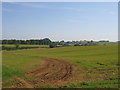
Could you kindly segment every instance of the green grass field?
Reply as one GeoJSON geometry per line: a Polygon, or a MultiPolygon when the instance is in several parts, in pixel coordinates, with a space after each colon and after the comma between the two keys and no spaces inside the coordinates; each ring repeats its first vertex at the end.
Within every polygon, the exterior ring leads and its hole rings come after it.
{"type": "Polygon", "coordinates": [[[93,87],[106,87],[117,88],[119,78],[117,76],[118,72],[117,68],[119,67],[118,60],[118,46],[116,45],[101,45],[99,46],[70,46],[66,47],[48,48],[42,48],[32,49],[22,50],[4,51],[2,52],[3,64],[3,83],[4,81],[3,86],[7,86],[11,84],[12,83],[8,82],[10,79],[17,76],[18,77],[29,79],[34,79],[34,77],[26,76],[21,72],[25,72],[35,68],[39,66],[37,65],[40,64],[45,63],[40,59],[41,57],[46,58],[53,58],[65,60],[70,62],[74,64],[84,72],[82,72],[80,73],[77,78],[78,78],[82,81],[79,83],[73,83],[69,84],[66,86],[64,87],[79,87],[88,88],[93,87]],[[88,80],[83,78],[85,76],[90,78],[88,80]]]}
{"type": "MultiPolygon", "coordinates": [[[[18,45],[21,47],[49,47],[49,45],[18,45]]],[[[6,44],[8,45],[4,44],[6,45],[3,44],[3,46],[8,47],[15,47],[15,45],[14,45],[6,44]]],[[[2,46],[1,44],[0,46],[2,46]]]]}

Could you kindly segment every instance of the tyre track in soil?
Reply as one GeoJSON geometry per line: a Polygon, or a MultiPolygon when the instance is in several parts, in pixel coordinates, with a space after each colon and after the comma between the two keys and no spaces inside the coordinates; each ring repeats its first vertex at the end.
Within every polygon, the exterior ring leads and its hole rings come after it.
{"type": "MultiPolygon", "coordinates": [[[[57,87],[61,87],[61,86],[66,84],[68,83],[75,82],[76,80],[76,75],[78,74],[77,70],[78,72],[78,68],[76,68],[76,66],[64,60],[57,59],[51,58],[40,58],[46,62],[41,66],[40,64],[40,67],[34,70],[28,71],[30,72],[25,72],[25,74],[30,75],[36,76],[36,79],[34,80],[25,80],[21,78],[17,78],[14,80],[18,80],[20,82],[17,86],[17,87],[22,88],[31,88],[31,87],[35,88],[39,88],[46,85],[49,85],[57,87]],[[23,86],[21,84],[22,82],[23,86]]],[[[5,54],[19,55],[21,54],[7,53],[5,54]]],[[[22,55],[20,56],[24,56],[26,55],[22,55]]],[[[13,87],[15,86],[17,85],[13,85],[13,87]]]]}
{"type": "Polygon", "coordinates": [[[74,69],[75,66],[65,61],[51,58],[43,58],[43,61],[44,59],[46,63],[39,68],[38,69],[27,72],[26,73],[26,74],[35,76],[38,78],[34,80],[29,80],[29,84],[30,84],[36,88],[42,86],[47,85],[58,86],[58,87],[74,80],[75,76],[75,70],[74,72],[75,67],[74,69]]]}

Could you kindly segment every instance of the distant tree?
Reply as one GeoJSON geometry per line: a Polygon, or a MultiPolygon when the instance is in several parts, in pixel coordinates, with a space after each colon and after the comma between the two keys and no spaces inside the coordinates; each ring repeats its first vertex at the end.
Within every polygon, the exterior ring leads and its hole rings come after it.
{"type": "Polygon", "coordinates": [[[65,43],[61,46],[71,46],[67,43],[65,43]]]}
{"type": "Polygon", "coordinates": [[[81,46],[78,44],[74,44],[74,46],[81,46]]]}
{"type": "Polygon", "coordinates": [[[109,42],[109,40],[100,40],[102,41],[98,41],[101,42],[109,42]]]}
{"type": "Polygon", "coordinates": [[[6,49],[5,48],[4,44],[3,46],[2,44],[2,50],[6,49]]]}
{"type": "Polygon", "coordinates": [[[16,44],[15,47],[17,50],[19,48],[19,44],[16,44]]]}
{"type": "Polygon", "coordinates": [[[91,43],[95,41],[91,40],[91,43]]]}
{"type": "Polygon", "coordinates": [[[58,45],[54,44],[50,44],[49,46],[50,48],[54,48],[58,45]]]}
{"type": "Polygon", "coordinates": [[[86,44],[85,42],[84,46],[88,46],[87,42],[86,44]]]}
{"type": "Polygon", "coordinates": [[[59,42],[64,42],[64,40],[63,40],[59,42]]]}
{"type": "Polygon", "coordinates": [[[51,44],[51,40],[48,38],[44,38],[43,40],[43,44],[46,45],[47,45],[51,44]]]}

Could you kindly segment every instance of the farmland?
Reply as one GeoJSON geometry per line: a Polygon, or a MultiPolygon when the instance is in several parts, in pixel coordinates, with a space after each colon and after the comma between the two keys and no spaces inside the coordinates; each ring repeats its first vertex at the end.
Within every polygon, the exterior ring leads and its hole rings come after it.
{"type": "MultiPolygon", "coordinates": [[[[19,45],[19,47],[35,47],[46,48],[50,46],[48,45],[19,45]]],[[[0,45],[1,48],[3,46],[8,47],[15,47],[15,45],[7,44],[4,44],[0,45]]]]}
{"type": "MultiPolygon", "coordinates": [[[[19,87],[26,87],[31,88],[30,86],[37,88],[43,87],[44,88],[50,88],[54,87],[59,88],[57,87],[65,88],[70,87],[91,88],[99,87],[104,88],[104,87],[111,88],[118,88],[118,66],[119,68],[118,59],[118,46],[116,45],[99,45],[95,46],[70,46],[62,47],[50,48],[46,48],[26,49],[20,50],[2,51],[3,64],[3,87],[14,87],[12,88],[19,87]],[[44,82],[39,82],[39,81],[43,81],[44,82]]],[[[41,46],[44,47],[49,47],[47,46],[41,46]]],[[[27,45],[23,45],[23,47],[25,46],[27,45]]],[[[39,45],[36,46],[40,47],[39,45]]],[[[12,45],[7,45],[10,46],[12,45]]]]}

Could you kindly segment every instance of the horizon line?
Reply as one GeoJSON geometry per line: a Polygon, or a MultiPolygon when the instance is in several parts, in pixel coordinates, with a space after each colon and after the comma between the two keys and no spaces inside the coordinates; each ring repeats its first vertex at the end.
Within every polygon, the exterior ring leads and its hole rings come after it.
{"type": "MultiPolygon", "coordinates": [[[[120,41],[120,40],[115,40],[113,41],[114,40],[105,39],[95,40],[91,39],[91,40],[86,39],[74,40],[63,40],[65,39],[57,40],[53,40],[49,38],[47,39],[50,39],[52,41],[92,41],[90,40],[95,41],[105,41],[116,42],[120,41]]],[[[46,39],[44,38],[36,38],[24,39],[18,39],[12,38],[14,39],[0,39],[3,40],[37,40],[46,39]]]]}

